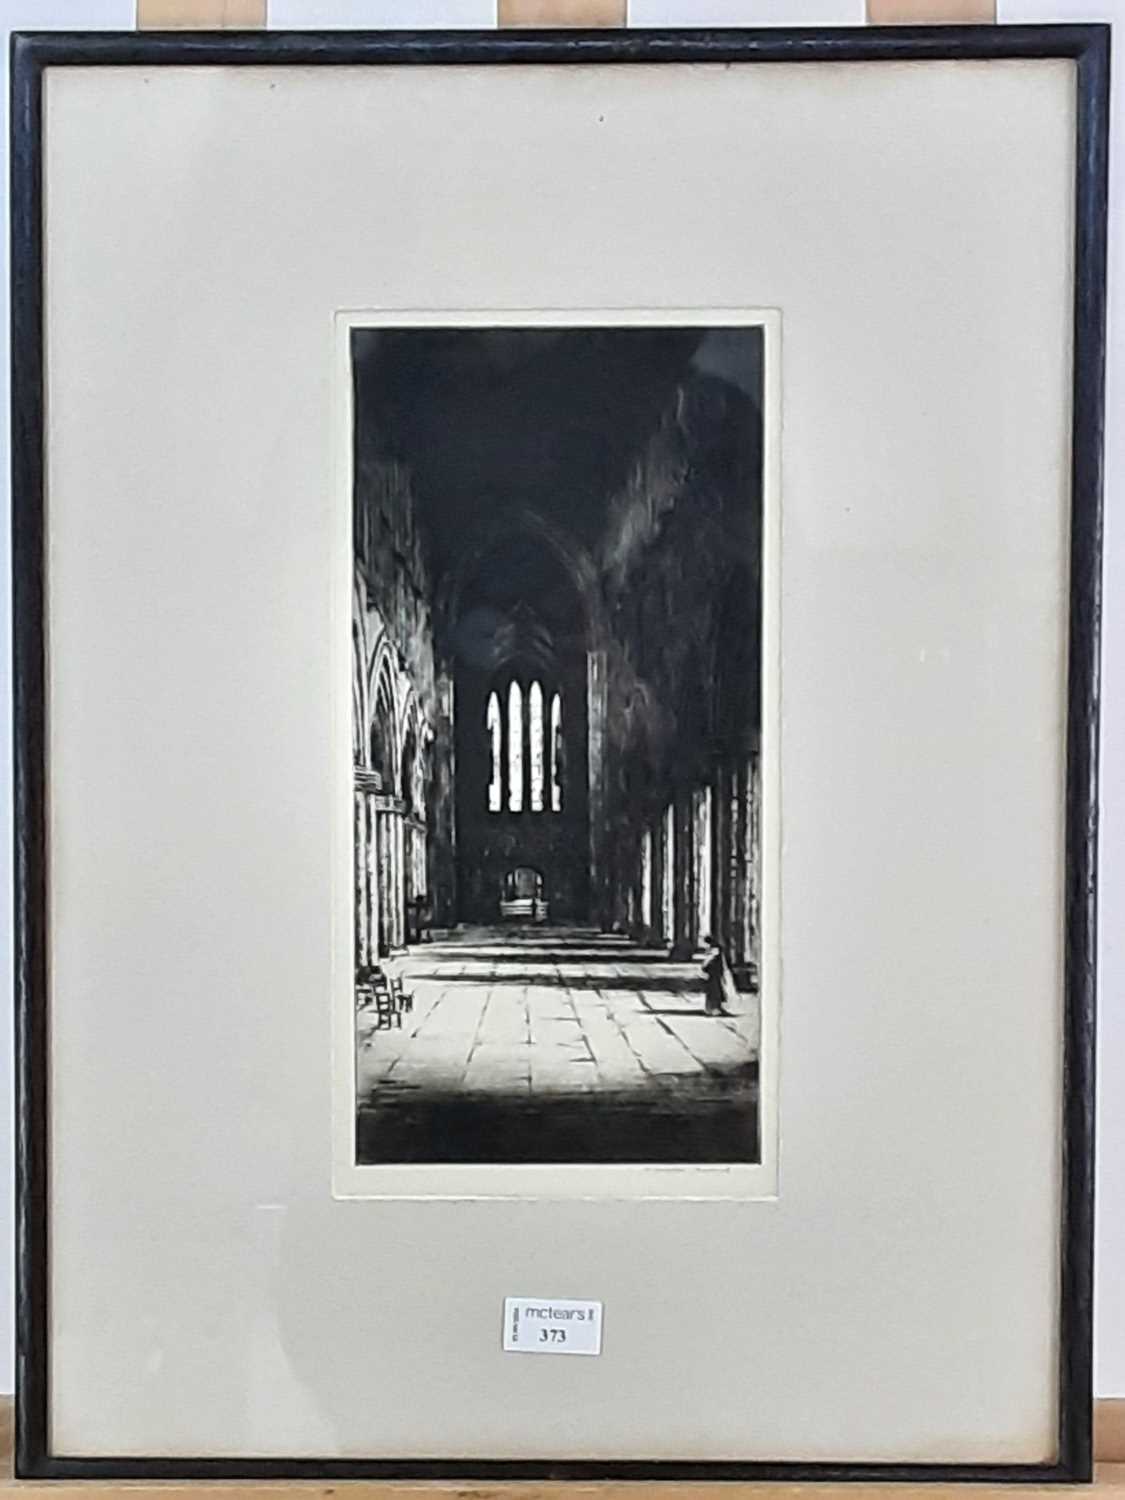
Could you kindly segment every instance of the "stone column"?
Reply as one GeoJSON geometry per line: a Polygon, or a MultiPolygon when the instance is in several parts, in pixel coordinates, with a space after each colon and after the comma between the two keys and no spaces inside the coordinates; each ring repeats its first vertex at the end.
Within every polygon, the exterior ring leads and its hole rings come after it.
{"type": "Polygon", "coordinates": [[[363,813],[368,831],[368,865],[365,882],[365,898],[368,909],[368,963],[375,963],[380,955],[380,833],[378,829],[378,817],[375,811],[375,792],[366,792],[363,798],[363,813]]]}
{"type": "Polygon", "coordinates": [[[674,802],[667,805],[661,818],[662,871],[661,912],[661,938],[670,947],[674,946],[675,938],[676,893],[675,882],[676,858],[675,811],[674,802]]]}
{"type": "Polygon", "coordinates": [[[642,832],[640,850],[640,924],[642,941],[650,941],[652,924],[653,856],[653,843],[651,829],[646,827],[642,832]]]}
{"type": "Polygon", "coordinates": [[[387,852],[383,867],[384,877],[381,899],[385,914],[386,947],[389,953],[398,946],[397,912],[398,908],[397,890],[398,878],[398,842],[395,813],[389,809],[382,814],[383,828],[386,836],[387,852]]]}
{"type": "Polygon", "coordinates": [[[592,918],[597,925],[604,928],[608,925],[608,906],[604,863],[606,803],[607,664],[605,651],[588,651],[587,657],[588,816],[589,820],[589,865],[592,918]]]}
{"type": "Polygon", "coordinates": [[[747,962],[753,965],[756,980],[760,974],[761,950],[761,852],[762,830],[761,765],[759,752],[751,756],[748,772],[748,787],[750,818],[750,835],[748,848],[750,900],[747,962]]]}
{"type": "Polygon", "coordinates": [[[692,795],[693,832],[695,855],[695,925],[697,942],[711,933],[713,921],[712,908],[712,871],[713,861],[712,794],[710,786],[695,789],[692,795]]]}
{"type": "Polygon", "coordinates": [[[689,959],[695,948],[694,934],[695,894],[692,800],[690,791],[679,790],[674,799],[675,850],[674,871],[674,930],[673,947],[674,955],[681,959],[689,959]]]}
{"type": "Polygon", "coordinates": [[[663,831],[661,819],[657,817],[650,827],[651,851],[651,897],[650,940],[658,944],[663,938],[663,920],[664,862],[663,831]]]}
{"type": "Polygon", "coordinates": [[[354,924],[354,961],[357,968],[368,964],[369,938],[367,922],[366,870],[367,864],[366,801],[365,794],[357,789],[354,794],[354,924]]]}
{"type": "Polygon", "coordinates": [[[738,965],[745,965],[750,961],[752,950],[751,932],[753,895],[752,882],[754,826],[753,819],[753,786],[750,762],[742,759],[733,771],[734,869],[734,903],[731,962],[738,965]]]}
{"type": "Polygon", "coordinates": [[[730,774],[725,765],[720,765],[715,776],[715,810],[717,814],[715,862],[717,873],[714,898],[715,936],[729,959],[733,941],[733,866],[735,862],[735,831],[732,802],[730,798],[730,774]]]}
{"type": "Polygon", "coordinates": [[[727,950],[728,930],[726,919],[726,908],[728,845],[728,810],[724,792],[724,775],[721,767],[716,767],[712,782],[711,897],[711,929],[713,938],[727,950]]]}
{"type": "Polygon", "coordinates": [[[754,758],[750,757],[741,767],[741,795],[743,806],[743,823],[744,831],[742,863],[744,899],[742,917],[742,962],[749,965],[753,959],[754,945],[753,936],[754,930],[755,882],[754,878],[756,827],[754,784],[754,758]]]}
{"type": "Polygon", "coordinates": [[[404,819],[402,809],[397,808],[390,813],[393,855],[392,860],[392,877],[390,893],[391,907],[391,946],[396,949],[405,946],[404,916],[405,886],[404,877],[404,819]]]}
{"type": "Polygon", "coordinates": [[[379,847],[377,803],[378,780],[375,774],[361,768],[356,771],[354,799],[355,958],[357,966],[375,964],[381,950],[379,847]]]}
{"type": "Polygon", "coordinates": [[[729,817],[727,932],[728,943],[727,952],[730,963],[735,964],[742,962],[740,943],[743,863],[742,852],[744,843],[743,804],[739,795],[739,773],[736,765],[726,769],[726,797],[729,817]]]}
{"type": "MultiPolygon", "coordinates": [[[[454,724],[454,682],[444,671],[439,677],[437,693],[439,707],[436,731],[432,746],[432,776],[426,814],[428,833],[425,885],[432,905],[435,925],[440,927],[453,926],[457,919],[459,900],[457,885],[455,798],[456,792],[456,758],[454,724]]],[[[479,794],[487,798],[487,783],[479,794]]],[[[503,785],[503,773],[501,768],[501,789],[503,785]]]]}
{"type": "Polygon", "coordinates": [[[388,813],[376,804],[376,879],[375,883],[377,950],[381,957],[388,953],[391,945],[390,922],[390,846],[388,813]]]}

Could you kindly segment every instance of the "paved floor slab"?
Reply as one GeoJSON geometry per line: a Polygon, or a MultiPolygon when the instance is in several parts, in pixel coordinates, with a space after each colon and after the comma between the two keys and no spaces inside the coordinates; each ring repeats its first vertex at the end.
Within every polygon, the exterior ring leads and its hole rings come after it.
{"type": "Polygon", "coordinates": [[[671,962],[664,954],[590,932],[531,927],[466,930],[388,961],[414,999],[401,1027],[377,1029],[371,1010],[357,1015],[357,1150],[362,1160],[747,1160],[757,1148],[758,997],[739,996],[739,1015],[706,1016],[699,964],[671,962]]]}

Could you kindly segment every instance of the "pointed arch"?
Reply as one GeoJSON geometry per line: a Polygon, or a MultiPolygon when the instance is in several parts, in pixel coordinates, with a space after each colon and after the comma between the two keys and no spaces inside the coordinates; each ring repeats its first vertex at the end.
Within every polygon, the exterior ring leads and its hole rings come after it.
{"type": "Polygon", "coordinates": [[[529,807],[532,812],[544,811],[545,756],[544,696],[541,683],[535,679],[529,688],[527,701],[529,752],[529,807]]]}
{"type": "Polygon", "coordinates": [[[398,791],[407,811],[416,814],[419,810],[415,803],[416,779],[416,769],[418,750],[418,743],[413,723],[408,720],[400,758],[398,791]]]}
{"type": "Polygon", "coordinates": [[[488,555],[520,534],[537,539],[553,554],[567,576],[580,603],[587,649],[605,649],[609,635],[599,569],[590,552],[565,529],[552,523],[533,509],[515,507],[491,516],[488,522],[477,527],[473,539],[464,546],[458,566],[443,580],[438,593],[438,614],[453,626],[460,616],[463,592],[488,555]]]}
{"type": "Polygon", "coordinates": [[[380,774],[387,791],[399,786],[400,749],[395,708],[394,683],[389,650],[383,641],[383,649],[376,652],[371,700],[373,705],[369,729],[369,753],[371,769],[380,774]]]}
{"type": "Polygon", "coordinates": [[[418,817],[424,820],[428,819],[428,791],[432,775],[432,730],[419,711],[417,746],[413,770],[412,799],[418,817]]]}
{"type": "Polygon", "coordinates": [[[419,738],[421,727],[421,716],[413,686],[401,673],[396,673],[399,688],[396,719],[397,729],[399,773],[404,786],[410,775],[409,763],[419,738]]]}
{"type": "Polygon", "coordinates": [[[432,733],[418,697],[412,685],[407,682],[405,693],[400,695],[397,774],[396,786],[408,810],[422,818],[425,813],[425,801],[424,790],[428,749],[432,733]]]}
{"type": "Polygon", "coordinates": [[[363,767],[369,764],[368,736],[371,710],[370,687],[370,670],[372,651],[370,637],[369,607],[366,586],[358,566],[353,573],[352,606],[352,681],[351,685],[353,762],[357,766],[363,767]]]}
{"type": "Polygon", "coordinates": [[[560,692],[556,691],[552,697],[550,711],[549,740],[550,754],[550,805],[552,813],[560,813],[563,807],[564,783],[564,747],[562,717],[562,701],[560,692]]]}
{"type": "Polygon", "coordinates": [[[502,726],[501,711],[498,695],[495,690],[490,693],[487,704],[485,726],[489,759],[488,807],[490,812],[499,813],[502,809],[502,726]]]}
{"type": "Polygon", "coordinates": [[[364,669],[364,646],[360,622],[353,615],[352,628],[352,678],[351,682],[353,763],[359,767],[366,763],[365,727],[368,721],[366,694],[366,673],[364,669]]]}
{"type": "Polygon", "coordinates": [[[522,813],[524,800],[523,751],[523,694],[519,681],[513,677],[508,692],[508,811],[522,813]]]}

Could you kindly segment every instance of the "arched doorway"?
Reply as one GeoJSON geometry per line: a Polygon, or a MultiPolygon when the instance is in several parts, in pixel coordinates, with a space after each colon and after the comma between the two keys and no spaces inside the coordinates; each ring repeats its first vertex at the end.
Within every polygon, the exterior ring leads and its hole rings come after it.
{"type": "Polygon", "coordinates": [[[520,865],[506,872],[501,883],[499,914],[503,921],[545,922],[550,918],[545,893],[545,884],[542,872],[532,867],[520,865]]]}

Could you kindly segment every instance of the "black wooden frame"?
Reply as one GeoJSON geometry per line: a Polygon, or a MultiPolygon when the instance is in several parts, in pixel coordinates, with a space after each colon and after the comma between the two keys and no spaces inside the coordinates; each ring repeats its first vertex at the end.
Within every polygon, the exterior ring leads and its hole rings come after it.
{"type": "Polygon", "coordinates": [[[1009,27],[581,32],[42,33],[13,35],[11,86],[12,476],[14,710],[17,1315],[16,1473],[25,1477],[97,1479],[268,1478],[682,1479],[1042,1482],[1086,1481],[1091,1473],[1096,866],[1109,28],[1101,24],[1009,27]],[[1045,1464],[965,1464],[809,1462],[557,1462],[125,1457],[58,1456],[50,1451],[48,1301],[48,957],[45,696],[42,82],[45,68],[65,66],[620,63],[745,63],[1071,58],[1077,71],[1076,197],[1073,308],[1073,433],[1066,800],[1064,1093],[1060,1119],[1064,1163],[1059,1320],[1058,1456],[1045,1464]]]}

